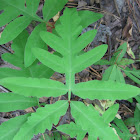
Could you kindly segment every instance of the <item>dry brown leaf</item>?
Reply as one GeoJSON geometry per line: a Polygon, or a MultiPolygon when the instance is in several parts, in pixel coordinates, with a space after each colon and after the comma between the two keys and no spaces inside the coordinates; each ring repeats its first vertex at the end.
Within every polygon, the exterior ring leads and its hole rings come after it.
{"type": "Polygon", "coordinates": [[[34,112],[35,111],[31,108],[33,107],[31,107],[24,110],[28,113],[34,112]]]}
{"type": "Polygon", "coordinates": [[[78,7],[83,7],[87,5],[87,3],[85,1],[81,0],[82,1],[78,1],[78,7]]]}
{"type": "Polygon", "coordinates": [[[54,25],[55,25],[55,22],[48,22],[48,24],[50,24],[51,26],[48,25],[45,26],[47,27],[47,31],[52,33],[52,31],[55,27],[54,25]],[[52,26],[52,27],[51,27],[52,26]]]}
{"type": "Polygon", "coordinates": [[[127,52],[130,57],[134,59],[135,59],[135,56],[128,42],[127,44],[127,52]]]}
{"type": "Polygon", "coordinates": [[[59,18],[60,16],[60,12],[58,12],[53,18],[54,22],[56,22],[59,18]]]}
{"type": "Polygon", "coordinates": [[[131,19],[132,18],[128,17],[126,26],[124,28],[122,34],[123,39],[124,38],[128,38],[132,36],[132,24],[133,24],[131,19]]]}

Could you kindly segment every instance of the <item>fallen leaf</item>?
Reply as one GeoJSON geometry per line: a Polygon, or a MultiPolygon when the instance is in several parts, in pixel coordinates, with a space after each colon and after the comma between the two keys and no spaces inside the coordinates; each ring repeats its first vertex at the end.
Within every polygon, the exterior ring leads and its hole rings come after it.
{"type": "Polygon", "coordinates": [[[130,57],[134,59],[135,59],[135,56],[128,42],[127,44],[127,52],[130,57]]]}

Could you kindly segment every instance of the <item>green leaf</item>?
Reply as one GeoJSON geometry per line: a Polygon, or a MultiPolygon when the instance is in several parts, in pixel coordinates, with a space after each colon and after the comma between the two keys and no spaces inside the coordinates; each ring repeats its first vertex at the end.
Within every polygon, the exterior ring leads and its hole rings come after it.
{"type": "Polygon", "coordinates": [[[60,126],[57,127],[57,131],[58,130],[69,135],[70,135],[71,138],[74,138],[76,135],[77,137],[76,136],[77,140],[82,140],[85,136],[87,132],[87,131],[82,129],[81,127],[76,124],[72,122],[69,124],[64,124],[60,126]]]}
{"type": "Polygon", "coordinates": [[[12,77],[8,78],[1,79],[0,84],[1,84],[15,93],[26,96],[31,96],[42,97],[44,96],[49,97],[54,96],[52,97],[57,97],[61,95],[66,94],[67,90],[66,86],[63,84],[57,81],[52,80],[43,78],[42,79],[34,78],[16,77],[18,78],[14,77],[10,78],[12,77]]]}
{"type": "Polygon", "coordinates": [[[29,67],[35,60],[36,59],[32,52],[32,48],[44,48],[45,46],[45,44],[42,40],[39,35],[40,31],[44,30],[45,32],[46,28],[46,24],[42,23],[37,26],[35,28],[32,32],[29,38],[28,39],[25,47],[24,58],[25,67],[29,67]]]}
{"type": "Polygon", "coordinates": [[[116,114],[117,114],[119,108],[119,104],[114,104],[113,106],[109,107],[110,108],[106,110],[108,111],[105,111],[102,117],[103,117],[105,123],[109,123],[114,119],[116,114]]]}
{"type": "MultiPolygon", "coordinates": [[[[5,11],[1,14],[0,15],[0,27],[4,26],[5,25],[14,19],[19,15],[19,11],[14,10],[14,7],[7,6],[4,10],[5,11]],[[10,16],[7,16],[8,15],[10,16]],[[6,17],[6,18],[5,19],[5,17],[6,17]]],[[[0,2],[0,4],[1,4],[1,3],[0,2]]]]}
{"type": "Polygon", "coordinates": [[[46,22],[50,20],[48,19],[50,19],[56,15],[64,6],[68,1],[69,0],[52,0],[54,1],[50,0],[45,0],[45,3],[43,9],[43,15],[44,19],[46,22]]]}
{"type": "MultiPolygon", "coordinates": [[[[26,17],[30,17],[31,19],[35,19],[39,21],[41,21],[41,20],[36,14],[37,9],[40,1],[39,0],[35,0],[31,2],[30,0],[26,0],[26,8],[25,5],[25,0],[19,0],[21,1],[15,0],[8,0],[4,1],[6,0],[1,0],[0,3],[1,6],[0,9],[6,11],[4,10],[8,7],[10,8],[8,9],[13,8],[13,12],[18,11],[19,15],[25,15],[26,17]]],[[[11,10],[10,12],[9,10],[7,16],[11,16],[11,12],[10,14],[11,10]]],[[[1,20],[3,20],[2,18],[1,20]]]]}
{"type": "Polygon", "coordinates": [[[29,114],[25,114],[27,115],[22,115],[11,119],[7,121],[2,123],[0,126],[0,140],[13,140],[14,137],[21,127],[27,120],[27,118],[31,115],[29,114]]]}
{"type": "Polygon", "coordinates": [[[140,93],[140,89],[137,87],[130,85],[116,82],[112,81],[102,81],[94,80],[92,81],[84,82],[76,84],[73,88],[73,94],[74,94],[80,97],[85,99],[87,98],[91,100],[96,99],[100,99],[98,100],[105,99],[116,100],[116,99],[120,100],[123,99],[127,99],[135,96],[139,94],[140,93]]]}
{"type": "Polygon", "coordinates": [[[0,79],[3,78],[10,77],[14,77],[12,76],[17,77],[30,77],[31,76],[29,72],[30,71],[23,70],[19,70],[8,68],[0,68],[0,79]]]}
{"type": "Polygon", "coordinates": [[[135,127],[140,138],[140,109],[138,109],[137,105],[134,113],[135,127]]]}
{"type": "Polygon", "coordinates": [[[101,18],[103,17],[103,15],[99,13],[95,13],[90,11],[84,10],[82,11],[78,11],[78,15],[80,16],[81,20],[81,24],[83,28],[85,28],[91,24],[95,22],[101,18]]]}
{"type": "Polygon", "coordinates": [[[97,62],[93,64],[95,65],[111,65],[110,61],[102,59],[97,62]]]}
{"type": "Polygon", "coordinates": [[[127,67],[124,69],[120,67],[124,72],[131,73],[137,77],[140,78],[140,70],[136,70],[134,67],[133,70],[132,70],[127,67]]]}
{"type": "MultiPolygon", "coordinates": [[[[1,0],[0,3],[0,10],[1,10],[5,11],[0,15],[0,26],[3,26],[9,23],[3,32],[0,40],[0,44],[4,44],[12,40],[18,36],[30,23],[31,21],[36,20],[34,21],[44,22],[49,21],[50,17],[51,18],[57,14],[57,12],[61,10],[67,2],[69,0],[46,0],[43,9],[44,20],[37,16],[36,14],[40,1],[40,0],[20,0],[1,0]],[[18,17],[19,15],[23,15],[23,17],[18,17]]],[[[35,35],[38,36],[38,35],[39,34],[35,35]]]]}
{"type": "Polygon", "coordinates": [[[130,137],[133,137],[134,135],[133,135],[129,132],[128,128],[125,126],[124,122],[121,119],[117,119],[116,117],[114,121],[116,123],[116,125],[112,124],[112,126],[115,128],[116,131],[117,131],[117,133],[121,139],[123,139],[123,140],[129,140],[130,139],[130,137]],[[116,125],[118,125],[116,126],[116,125]]]}
{"type": "Polygon", "coordinates": [[[0,42],[0,44],[4,44],[12,40],[18,36],[30,23],[31,21],[31,19],[24,16],[20,16],[22,17],[17,18],[9,24],[8,24],[4,30],[1,35],[0,42]]]}
{"type": "Polygon", "coordinates": [[[116,73],[116,82],[124,83],[125,85],[125,80],[122,73],[120,68],[118,67],[117,66],[116,73]]]}
{"type": "Polygon", "coordinates": [[[65,114],[68,108],[68,102],[64,101],[58,101],[54,104],[46,105],[45,107],[37,109],[36,113],[34,113],[29,117],[27,122],[22,126],[20,130],[14,138],[13,140],[31,140],[31,139],[35,133],[36,136],[39,133],[45,133],[43,132],[47,129],[51,130],[53,124],[56,125],[57,125],[58,122],[61,116],[65,114]]]}
{"type": "Polygon", "coordinates": [[[31,16],[35,15],[37,10],[38,10],[38,5],[39,7],[40,0],[26,0],[27,11],[30,12],[27,14],[33,15],[31,16]]]}
{"type": "MultiPolygon", "coordinates": [[[[33,49],[34,54],[44,65],[48,66],[55,71],[59,72],[60,73],[65,73],[66,79],[66,85],[68,89],[69,93],[69,98],[70,98],[72,87],[75,83],[74,74],[84,69],[89,66],[98,61],[102,58],[105,53],[107,49],[107,45],[102,45],[98,47],[97,47],[92,50],[81,55],[79,55],[80,51],[84,48],[83,44],[81,48],[81,40],[83,35],[79,37],[84,27],[80,26],[81,20],[75,8],[71,9],[66,8],[66,9],[63,14],[63,16],[59,18],[60,24],[56,25],[55,29],[58,34],[58,36],[55,35],[50,33],[41,32],[41,37],[46,43],[50,44],[52,48],[58,51],[63,57],[60,57],[50,53],[41,49],[33,49]],[[51,38],[51,40],[47,40],[51,38]],[[76,50],[75,52],[73,51],[76,50]]],[[[91,31],[85,34],[88,35],[90,39],[85,38],[85,42],[84,45],[86,45],[92,41],[92,39],[95,35],[95,31],[91,31]]]]}
{"type": "Polygon", "coordinates": [[[96,36],[97,30],[91,30],[89,31],[88,31],[80,36],[77,40],[76,44],[75,45],[74,44],[75,48],[73,48],[73,52],[76,53],[80,53],[78,52],[85,48],[85,46],[86,46],[92,42],[94,37],[96,36]]]}
{"type": "Polygon", "coordinates": [[[62,73],[64,73],[64,67],[63,63],[64,63],[62,58],[60,58],[60,57],[50,53],[50,52],[47,51],[42,49],[37,48],[33,48],[35,49],[32,49],[32,51],[36,57],[37,58],[41,61],[44,65],[49,67],[55,71],[62,73]]]}
{"type": "Polygon", "coordinates": [[[125,125],[129,127],[135,126],[135,122],[134,118],[129,118],[125,120],[124,121],[125,125]]]}
{"type": "MultiPolygon", "coordinates": [[[[30,77],[34,78],[44,78],[44,77],[48,79],[54,74],[54,71],[48,67],[46,67],[46,66],[42,64],[38,64],[37,62],[34,62],[31,66],[25,69],[25,71],[26,69],[29,73],[30,71],[30,77]]],[[[25,77],[29,77],[29,76],[23,76],[25,77]]]]}
{"type": "Polygon", "coordinates": [[[107,50],[107,45],[101,45],[97,47],[90,51],[87,51],[89,52],[82,54],[84,55],[77,56],[74,62],[73,69],[75,73],[77,73],[81,71],[89,66],[90,66],[96,62],[101,59],[107,50]]]}
{"type": "Polygon", "coordinates": [[[133,68],[133,70],[131,70],[127,67],[124,69],[120,67],[120,69],[122,69],[129,78],[130,78],[135,82],[139,84],[140,84],[140,79],[139,81],[140,77],[140,70],[137,70],[133,68]]]}
{"type": "MultiPolygon", "coordinates": [[[[22,68],[18,70],[9,68],[0,68],[0,78],[11,77],[26,77],[43,78],[50,78],[54,72],[54,71],[42,64],[38,64],[38,61],[35,61],[30,67],[26,68],[24,66],[24,51],[28,36],[28,33],[25,29],[17,38],[13,40],[12,49],[14,50],[14,54],[6,53],[2,55],[2,59],[3,59],[8,62],[14,65],[15,66],[22,68]]],[[[27,58],[29,58],[28,56],[27,58]]]]}
{"type": "Polygon", "coordinates": [[[139,95],[135,97],[138,103],[140,104],[140,95],[139,95]]]}
{"type": "Polygon", "coordinates": [[[8,112],[16,110],[23,110],[30,107],[35,106],[39,105],[38,104],[38,102],[37,98],[33,98],[25,97],[21,95],[19,95],[12,93],[0,93],[0,112],[8,112]]]}
{"type": "Polygon", "coordinates": [[[116,81],[116,76],[117,66],[115,65],[110,66],[107,70],[106,68],[104,75],[103,73],[103,77],[102,80],[104,81],[113,80],[111,81],[116,81]]]}
{"type": "Polygon", "coordinates": [[[134,77],[136,76],[131,73],[125,71],[125,74],[131,79],[135,82],[139,84],[140,84],[140,80],[136,77],[134,77]]]}
{"type": "Polygon", "coordinates": [[[126,42],[122,44],[116,51],[116,53],[114,53],[113,57],[115,57],[115,61],[118,65],[119,63],[123,57],[127,50],[127,43],[126,42]]]}
{"type": "Polygon", "coordinates": [[[15,39],[14,39],[11,47],[14,51],[14,53],[12,54],[8,53],[4,53],[2,56],[2,60],[3,59],[8,62],[14,65],[15,66],[22,68],[24,68],[24,53],[25,45],[27,41],[27,39],[29,35],[27,31],[25,30],[15,39]]]}
{"type": "Polygon", "coordinates": [[[108,81],[109,80],[118,82],[123,83],[125,83],[125,80],[122,73],[121,72],[120,68],[116,65],[115,64],[111,66],[107,69],[106,70],[104,74],[103,75],[102,81],[103,80],[104,81],[108,81]]]}
{"type": "Polygon", "coordinates": [[[116,140],[118,140],[118,138],[116,134],[114,133],[113,129],[109,127],[107,123],[104,123],[103,119],[102,118],[98,113],[98,112],[95,111],[93,107],[89,105],[90,106],[85,106],[83,103],[79,102],[73,102],[75,101],[71,102],[71,111],[72,115],[75,119],[75,123],[78,125],[84,130],[88,131],[89,137],[90,140],[97,139],[98,136],[100,139],[109,140],[110,138],[116,140]]]}
{"type": "Polygon", "coordinates": [[[120,62],[119,61],[118,65],[129,65],[134,63],[135,61],[131,59],[123,58],[122,58],[120,62]]]}

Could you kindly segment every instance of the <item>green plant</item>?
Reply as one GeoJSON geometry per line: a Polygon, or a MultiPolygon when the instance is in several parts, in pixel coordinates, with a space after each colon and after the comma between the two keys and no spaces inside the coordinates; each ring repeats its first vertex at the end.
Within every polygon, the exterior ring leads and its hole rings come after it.
{"type": "MultiPolygon", "coordinates": [[[[61,83],[50,79],[46,79],[45,74],[41,79],[38,75],[36,76],[26,76],[21,74],[17,78],[15,73],[13,77],[4,78],[0,80],[0,84],[12,91],[14,93],[2,93],[0,103],[0,111],[5,112],[11,110],[17,109],[17,106],[9,107],[11,103],[10,101],[7,107],[3,104],[6,104],[7,100],[14,102],[18,101],[22,97],[23,102],[28,101],[30,102],[28,106],[29,107],[36,105],[38,105],[38,109],[35,113],[29,114],[11,119],[0,126],[0,132],[1,140],[9,139],[10,140],[30,140],[34,134],[43,133],[47,129],[51,131],[52,125],[58,126],[57,125],[61,116],[62,116],[66,113],[68,108],[71,110],[71,113],[75,120],[75,123],[71,122],[70,125],[59,126],[57,130],[63,130],[69,128],[73,128],[76,132],[71,134],[69,131],[64,131],[67,132],[73,137],[77,136],[77,139],[81,140],[88,131],[89,136],[88,139],[91,140],[99,138],[106,140],[110,139],[118,140],[118,137],[113,130],[113,129],[109,124],[114,118],[118,110],[118,105],[111,106],[101,117],[98,111],[96,111],[92,105],[85,106],[82,102],[78,101],[71,101],[71,95],[72,93],[84,99],[87,98],[92,100],[95,99],[108,99],[112,100],[121,99],[127,99],[138,95],[140,91],[139,88],[129,85],[111,81],[100,81],[96,80],[75,84],[75,74],[81,71],[87,67],[100,60],[104,55],[107,49],[107,45],[102,45],[97,47],[90,51],[80,55],[80,51],[88,45],[93,39],[96,34],[95,30],[88,32],[80,36],[81,33],[84,28],[89,25],[91,21],[95,21],[99,19],[99,17],[88,21],[84,20],[88,14],[92,15],[92,12],[86,11],[77,12],[77,10],[73,8],[71,9],[66,8],[63,14],[60,18],[56,25],[55,29],[54,34],[44,31],[40,32],[40,36],[43,41],[48,45],[58,52],[59,55],[50,53],[45,49],[39,49],[42,47],[36,47],[31,49],[33,56],[39,60],[46,69],[49,67],[54,71],[65,74],[66,84],[61,83]],[[68,93],[68,100],[64,100],[58,101],[53,104],[48,104],[43,107],[39,106],[38,98],[45,96],[48,97],[52,96],[57,97],[65,94],[68,93]],[[16,126],[14,125],[17,120],[18,124],[16,126]],[[83,132],[82,134],[78,131],[83,132]],[[3,107],[1,110],[1,106],[3,107]]],[[[20,101],[19,101],[18,105],[18,109],[22,109],[27,108],[27,104],[21,106],[20,101]]],[[[25,45],[27,40],[23,40],[25,45]]],[[[23,66],[25,70],[33,66],[27,68],[23,66]]],[[[49,71],[47,75],[51,75],[49,71]]],[[[24,59],[19,58],[22,60],[22,64],[24,59]]],[[[42,73],[45,70],[41,70],[42,73]]],[[[24,52],[26,52],[26,48],[24,52]]],[[[27,57],[26,55],[23,57],[27,57]]],[[[14,40],[13,45],[14,47],[14,40]]]]}
{"type": "Polygon", "coordinates": [[[115,118],[114,121],[116,123],[111,125],[114,127],[118,134],[121,139],[126,140],[131,139],[129,138],[134,137],[137,139],[135,140],[139,140],[140,136],[140,111],[138,107],[136,107],[134,114],[134,118],[127,118],[129,119],[125,120],[125,123],[120,119],[115,118]],[[132,127],[130,126],[135,126],[137,133],[137,135],[131,134],[128,129],[127,126],[132,127]]]}
{"type": "Polygon", "coordinates": [[[116,51],[112,57],[110,61],[106,60],[103,60],[103,59],[97,62],[96,64],[103,65],[112,65],[107,69],[106,70],[104,74],[103,75],[103,79],[101,80],[108,81],[106,80],[111,80],[122,83],[125,83],[125,81],[124,77],[121,72],[121,70],[130,78],[135,82],[139,84],[140,84],[140,70],[135,70],[137,69],[130,70],[130,68],[126,65],[133,64],[135,61],[131,59],[123,58],[123,57],[125,54],[127,50],[127,43],[123,43],[116,51]]]}
{"type": "Polygon", "coordinates": [[[42,30],[46,30],[46,25],[49,20],[50,19],[57,14],[57,12],[61,10],[67,2],[69,0],[52,0],[46,0],[43,9],[43,19],[42,19],[38,16],[36,14],[40,1],[41,0],[32,0],[34,1],[28,0],[5,0],[0,0],[0,10],[4,10],[4,11],[0,16],[0,27],[5,25],[8,23],[9,23],[4,30],[1,36],[0,43],[0,44],[4,44],[16,38],[32,21],[36,21],[41,22],[38,26],[36,26],[34,30],[30,36],[25,47],[25,53],[24,51],[25,59],[24,57],[25,66],[27,67],[31,65],[36,59],[32,53],[31,49],[33,46],[36,47],[44,48],[46,46],[37,34],[42,30]],[[54,7],[55,4],[55,9],[54,7]],[[6,15],[6,19],[5,17],[6,15]]]}

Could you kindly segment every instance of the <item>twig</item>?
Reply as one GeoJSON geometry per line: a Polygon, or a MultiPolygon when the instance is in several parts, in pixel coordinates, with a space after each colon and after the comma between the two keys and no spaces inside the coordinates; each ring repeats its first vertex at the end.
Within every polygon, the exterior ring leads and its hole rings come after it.
{"type": "Polygon", "coordinates": [[[99,78],[100,77],[101,79],[101,75],[95,70],[90,66],[89,68],[97,74],[99,78]]]}
{"type": "Polygon", "coordinates": [[[99,8],[92,6],[87,6],[85,7],[81,7],[76,9],[79,10],[86,10],[95,11],[96,10],[97,12],[97,9],[99,13],[105,13],[109,15],[113,16],[117,19],[120,20],[120,17],[117,16],[107,11],[103,10],[102,10],[99,8]]]}
{"type": "Polygon", "coordinates": [[[117,2],[116,4],[116,0],[114,0],[115,7],[119,16],[120,17],[121,17],[118,7],[117,2]]]}
{"type": "Polygon", "coordinates": [[[8,93],[10,91],[4,88],[5,87],[0,86],[0,89],[5,92],[8,93]]]}
{"type": "Polygon", "coordinates": [[[42,134],[44,140],[46,140],[44,134],[42,134]]]}
{"type": "Polygon", "coordinates": [[[133,13],[132,11],[133,16],[138,28],[138,29],[140,33],[140,28],[136,17],[135,14],[134,1],[133,2],[133,13]]]}

